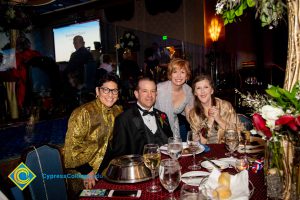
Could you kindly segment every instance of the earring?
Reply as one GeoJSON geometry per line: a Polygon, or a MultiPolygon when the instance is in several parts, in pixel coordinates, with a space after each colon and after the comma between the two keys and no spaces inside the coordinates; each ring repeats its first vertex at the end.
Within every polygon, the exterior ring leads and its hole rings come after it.
{"type": "Polygon", "coordinates": [[[96,95],[96,99],[97,98],[100,96],[96,95]]]}

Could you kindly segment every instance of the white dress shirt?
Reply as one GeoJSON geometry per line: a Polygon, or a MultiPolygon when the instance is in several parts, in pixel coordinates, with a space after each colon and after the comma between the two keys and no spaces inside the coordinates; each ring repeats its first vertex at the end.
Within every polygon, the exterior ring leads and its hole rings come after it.
{"type": "MultiPolygon", "coordinates": [[[[142,111],[139,109],[138,109],[141,115],[146,126],[150,129],[153,134],[155,134],[155,133],[157,130],[157,126],[156,119],[154,115],[150,115],[150,114],[143,116],[143,111],[142,111]]],[[[142,109],[146,110],[148,109],[146,109],[138,103],[137,103],[142,109]]],[[[153,105],[148,111],[151,112],[149,111],[153,111],[153,105]]]]}

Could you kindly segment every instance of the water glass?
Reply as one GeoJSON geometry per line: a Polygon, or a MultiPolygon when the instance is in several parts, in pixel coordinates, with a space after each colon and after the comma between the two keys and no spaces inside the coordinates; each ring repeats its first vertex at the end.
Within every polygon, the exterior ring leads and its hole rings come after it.
{"type": "Polygon", "coordinates": [[[180,156],[181,158],[183,146],[182,143],[182,139],[177,137],[171,137],[169,138],[168,139],[168,154],[172,159],[176,159],[177,160],[180,156]]]}
{"type": "Polygon", "coordinates": [[[169,199],[171,200],[176,199],[173,195],[173,191],[177,188],[181,180],[181,168],[178,161],[173,159],[165,159],[161,161],[159,169],[159,178],[161,183],[166,190],[168,190],[169,194],[170,194],[168,198],[169,199]]]}

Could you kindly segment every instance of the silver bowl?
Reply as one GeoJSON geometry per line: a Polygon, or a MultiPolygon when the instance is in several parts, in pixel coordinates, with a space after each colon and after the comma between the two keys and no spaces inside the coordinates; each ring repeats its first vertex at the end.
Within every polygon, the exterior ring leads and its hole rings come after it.
{"type": "Polygon", "coordinates": [[[109,181],[111,182],[120,183],[135,183],[145,181],[151,179],[151,172],[144,164],[142,156],[138,155],[126,155],[114,159],[110,162],[105,172],[104,173],[104,178],[109,181]]]}

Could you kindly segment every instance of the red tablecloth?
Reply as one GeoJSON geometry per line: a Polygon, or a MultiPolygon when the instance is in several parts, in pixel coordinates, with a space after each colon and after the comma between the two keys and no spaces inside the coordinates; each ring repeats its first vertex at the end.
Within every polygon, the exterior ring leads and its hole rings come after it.
{"type": "MultiPolygon", "coordinates": [[[[121,184],[111,183],[103,179],[98,181],[94,189],[104,189],[127,190],[142,190],[142,194],[140,199],[148,200],[165,199],[167,198],[169,194],[163,187],[161,192],[154,193],[150,193],[146,191],[147,187],[151,186],[152,182],[148,181],[140,183],[130,184],[121,184]]],[[[251,199],[256,200],[263,200],[267,199],[266,192],[266,187],[264,183],[264,176],[262,170],[257,173],[253,173],[253,172],[249,170],[249,178],[253,184],[255,188],[254,193],[251,199]]],[[[201,161],[203,156],[221,158],[225,157],[224,153],[226,152],[225,146],[222,144],[212,144],[214,145],[209,145],[211,149],[209,152],[203,153],[196,155],[196,160],[197,162],[201,161]]],[[[179,161],[182,167],[182,174],[191,170],[186,169],[192,162],[192,156],[188,157],[180,157],[179,161]]],[[[174,196],[179,198],[180,194],[180,190],[182,183],[178,187],[174,192],[174,196]]],[[[161,185],[158,178],[156,178],[156,183],[161,185]]],[[[90,198],[80,198],[87,200],[90,198]]],[[[167,158],[167,156],[163,156],[162,158],[167,158]]],[[[234,169],[227,169],[232,171],[234,169]]],[[[99,199],[105,199],[104,197],[99,199]]],[[[119,198],[113,198],[116,199],[121,199],[119,198]]],[[[205,170],[204,168],[200,170],[205,170]]],[[[93,197],[89,199],[94,199],[93,197]]]]}

